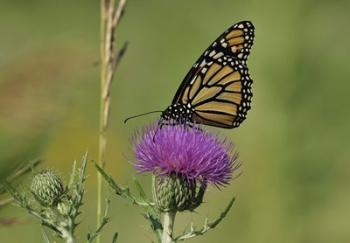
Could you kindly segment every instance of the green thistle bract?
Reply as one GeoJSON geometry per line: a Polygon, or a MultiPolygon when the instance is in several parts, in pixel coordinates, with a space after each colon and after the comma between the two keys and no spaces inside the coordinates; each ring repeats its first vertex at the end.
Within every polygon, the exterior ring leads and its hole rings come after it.
{"type": "Polygon", "coordinates": [[[58,204],[65,193],[65,187],[62,181],[54,172],[49,170],[46,170],[39,173],[33,178],[31,186],[31,191],[35,197],[38,202],[43,206],[55,206],[58,204]]]}
{"type": "Polygon", "coordinates": [[[154,182],[154,195],[157,206],[160,211],[165,212],[173,212],[178,211],[191,210],[195,207],[197,199],[197,195],[196,190],[197,186],[195,180],[188,180],[181,175],[177,175],[174,173],[169,176],[156,176],[154,182]]]}

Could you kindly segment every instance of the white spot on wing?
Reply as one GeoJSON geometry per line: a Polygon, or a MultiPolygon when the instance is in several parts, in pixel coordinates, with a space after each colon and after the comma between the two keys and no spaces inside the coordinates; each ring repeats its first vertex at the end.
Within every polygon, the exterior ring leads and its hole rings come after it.
{"type": "Polygon", "coordinates": [[[217,53],[213,58],[216,59],[217,59],[224,55],[222,52],[217,53]]]}
{"type": "Polygon", "coordinates": [[[202,67],[206,64],[206,60],[203,60],[200,65],[200,67],[202,67]]]}

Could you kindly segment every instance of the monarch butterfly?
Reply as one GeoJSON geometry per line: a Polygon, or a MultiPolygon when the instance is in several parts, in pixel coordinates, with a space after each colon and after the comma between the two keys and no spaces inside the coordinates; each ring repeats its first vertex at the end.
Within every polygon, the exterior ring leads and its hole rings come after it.
{"type": "Polygon", "coordinates": [[[204,52],[199,58],[184,78],[173,99],[172,104],[161,114],[160,125],[168,124],[172,120],[178,123],[196,123],[225,128],[233,128],[237,127],[245,120],[247,112],[250,108],[252,94],[251,89],[252,81],[248,73],[248,69],[246,63],[254,38],[254,25],[249,21],[242,21],[232,26],[216,39],[204,52]]]}
{"type": "MultiPolygon", "coordinates": [[[[162,112],[159,122],[159,126],[175,124],[191,124],[196,123],[218,127],[227,128],[233,128],[237,127],[245,120],[247,112],[250,108],[252,94],[251,90],[252,80],[249,75],[247,65],[247,59],[254,41],[254,25],[249,21],[241,21],[228,29],[215,40],[204,52],[188,72],[177,91],[170,106],[162,112]]],[[[134,116],[127,119],[133,118],[138,116],[134,116]]]]}

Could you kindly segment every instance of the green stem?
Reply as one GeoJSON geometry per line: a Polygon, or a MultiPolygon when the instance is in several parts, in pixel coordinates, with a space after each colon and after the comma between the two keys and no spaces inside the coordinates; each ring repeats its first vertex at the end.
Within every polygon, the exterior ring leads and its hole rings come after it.
{"type": "Polygon", "coordinates": [[[172,237],[174,224],[175,220],[176,212],[167,212],[165,213],[164,214],[163,230],[162,239],[162,243],[173,243],[175,242],[172,237]]]}
{"type": "MultiPolygon", "coordinates": [[[[100,62],[101,66],[100,87],[100,99],[99,132],[99,139],[98,160],[98,164],[102,167],[104,167],[104,163],[105,147],[106,141],[104,127],[104,108],[105,104],[103,98],[103,92],[105,81],[105,72],[106,68],[105,55],[105,41],[106,17],[105,13],[106,5],[106,0],[100,0],[100,62]]],[[[97,172],[97,210],[96,214],[97,218],[97,226],[101,225],[102,215],[102,178],[101,174],[97,172]]],[[[97,243],[101,242],[100,236],[98,234],[96,241],[97,243]]]]}
{"type": "Polygon", "coordinates": [[[66,243],[74,243],[76,242],[74,237],[71,232],[64,228],[59,227],[58,229],[61,233],[62,238],[64,239],[66,243]]]}

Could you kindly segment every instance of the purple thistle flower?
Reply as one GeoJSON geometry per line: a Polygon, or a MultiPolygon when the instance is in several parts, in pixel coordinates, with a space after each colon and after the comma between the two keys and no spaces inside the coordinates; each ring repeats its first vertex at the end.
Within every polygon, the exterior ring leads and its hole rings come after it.
{"type": "Polygon", "coordinates": [[[134,151],[137,162],[134,167],[140,172],[152,172],[157,175],[164,176],[169,176],[174,173],[180,175],[188,180],[196,180],[216,185],[216,186],[228,184],[232,177],[232,173],[241,165],[237,161],[237,154],[232,152],[233,148],[233,144],[226,139],[221,140],[215,135],[197,128],[190,128],[182,126],[166,126],[160,129],[155,125],[150,125],[144,129],[142,133],[135,136],[133,140],[134,144],[134,151]]]}

